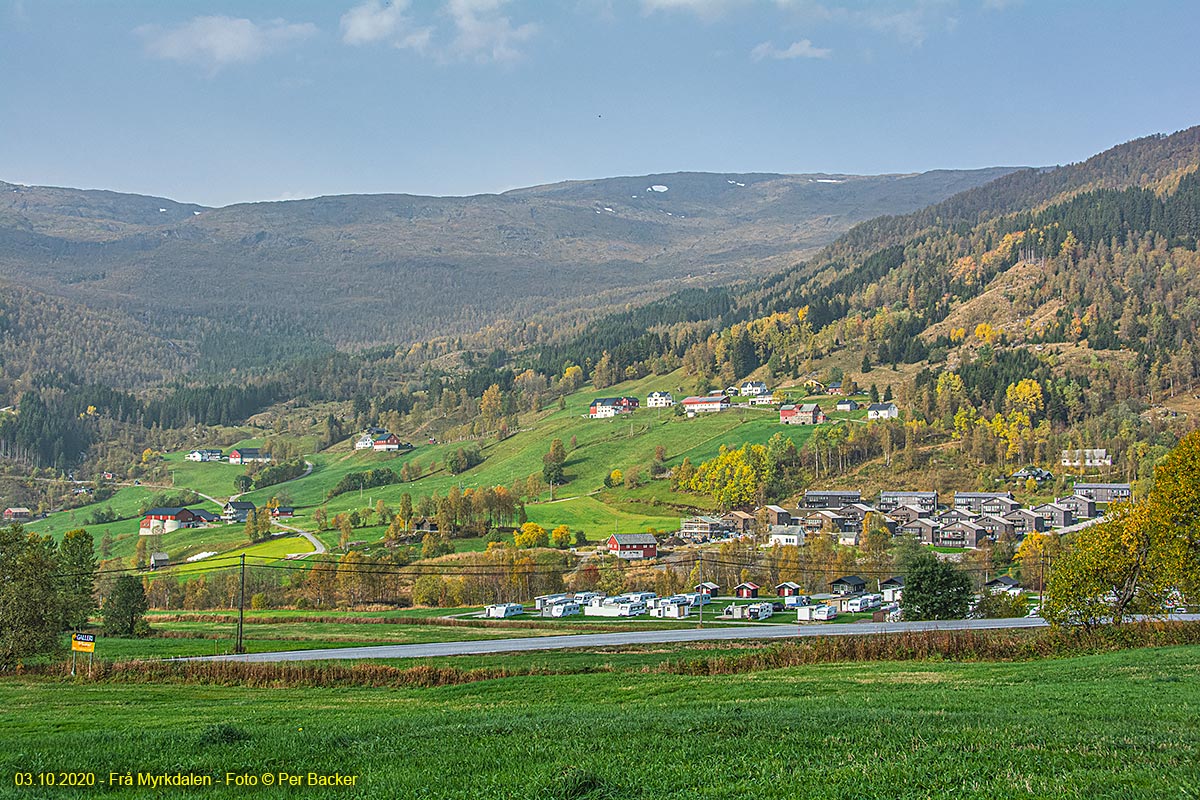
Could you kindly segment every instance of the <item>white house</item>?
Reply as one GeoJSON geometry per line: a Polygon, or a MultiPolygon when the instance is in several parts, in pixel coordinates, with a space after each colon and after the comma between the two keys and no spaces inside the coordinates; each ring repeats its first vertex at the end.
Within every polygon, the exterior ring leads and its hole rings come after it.
{"type": "Polygon", "coordinates": [[[1014,596],[1019,596],[1023,594],[1023,590],[1019,582],[1014,578],[1007,576],[1002,576],[986,582],[983,588],[988,592],[994,594],[1004,593],[1014,596]]]}
{"type": "Polygon", "coordinates": [[[195,462],[204,462],[219,461],[223,459],[224,455],[222,451],[217,449],[198,449],[189,452],[185,457],[187,460],[195,462]]]}
{"type": "Polygon", "coordinates": [[[756,381],[745,381],[739,388],[739,395],[749,397],[757,397],[770,394],[770,391],[765,383],[756,381]]]}
{"type": "Polygon", "coordinates": [[[888,419],[897,418],[899,413],[898,408],[894,403],[889,402],[887,403],[873,403],[868,406],[868,420],[881,419],[888,419]]]}
{"type": "Polygon", "coordinates": [[[769,538],[769,545],[773,546],[777,545],[782,546],[803,546],[805,539],[805,535],[802,528],[794,527],[789,527],[786,531],[772,533],[769,538]]]}
{"type": "Polygon", "coordinates": [[[672,394],[668,392],[653,392],[648,395],[647,404],[647,408],[662,408],[671,407],[675,404],[672,394]]]}
{"type": "Polygon", "coordinates": [[[660,604],[650,610],[650,616],[659,618],[676,619],[687,618],[690,614],[691,604],[682,598],[679,602],[671,602],[660,604]]]}
{"type": "Polygon", "coordinates": [[[373,449],[374,443],[374,435],[369,433],[365,433],[355,440],[354,447],[357,450],[368,450],[373,449]]]}
{"type": "Polygon", "coordinates": [[[1112,465],[1112,458],[1106,449],[1076,449],[1074,450],[1063,450],[1061,454],[1061,467],[1088,468],[1112,465]]]}
{"type": "Polygon", "coordinates": [[[716,395],[696,396],[685,398],[682,402],[688,416],[693,416],[698,413],[709,413],[727,410],[731,406],[728,397],[722,394],[714,394],[716,395]]]}
{"type": "Polygon", "coordinates": [[[904,580],[902,576],[896,576],[880,582],[880,589],[882,594],[883,602],[887,603],[900,602],[903,592],[904,580]]]}

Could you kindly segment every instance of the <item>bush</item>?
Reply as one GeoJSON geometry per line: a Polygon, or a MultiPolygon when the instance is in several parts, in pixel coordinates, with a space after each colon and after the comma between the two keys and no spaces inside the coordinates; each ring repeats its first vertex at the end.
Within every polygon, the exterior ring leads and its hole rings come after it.
{"type": "Polygon", "coordinates": [[[346,493],[359,490],[395,484],[400,482],[400,478],[392,469],[384,467],[365,471],[348,473],[327,493],[327,499],[346,493]]]}
{"type": "Polygon", "coordinates": [[[307,467],[303,459],[294,459],[269,466],[259,471],[253,478],[254,487],[259,489],[294,479],[301,476],[307,467]]]}

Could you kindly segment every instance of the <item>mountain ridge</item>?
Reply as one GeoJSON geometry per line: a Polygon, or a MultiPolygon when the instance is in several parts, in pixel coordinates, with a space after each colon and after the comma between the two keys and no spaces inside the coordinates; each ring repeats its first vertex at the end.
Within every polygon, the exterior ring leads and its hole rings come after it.
{"type": "Polygon", "coordinates": [[[495,194],[442,198],[400,194],[342,195],[211,208],[138,195],[5,184],[0,189],[0,262],[9,283],[68,300],[139,316],[177,339],[190,317],[226,322],[259,314],[263,305],[339,348],[399,344],[468,333],[504,320],[553,319],[660,296],[680,286],[729,284],[781,269],[834,239],[854,223],[885,212],[913,209],[1009,172],[1009,167],[893,176],[823,176],[681,172],[551,184],[495,194]]]}

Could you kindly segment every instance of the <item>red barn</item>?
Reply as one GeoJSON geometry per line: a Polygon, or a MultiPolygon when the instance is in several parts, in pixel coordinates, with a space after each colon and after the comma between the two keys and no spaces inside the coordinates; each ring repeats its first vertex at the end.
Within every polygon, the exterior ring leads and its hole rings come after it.
{"type": "Polygon", "coordinates": [[[657,540],[651,534],[612,534],[608,540],[608,551],[619,558],[632,559],[651,559],[657,557],[657,540]]]}
{"type": "Polygon", "coordinates": [[[151,508],[146,512],[140,524],[140,532],[144,535],[152,533],[167,533],[184,528],[191,527],[196,524],[196,517],[189,509],[180,507],[151,508]]]}
{"type": "Polygon", "coordinates": [[[734,591],[737,598],[745,599],[758,598],[758,592],[761,587],[753,582],[745,582],[735,587],[734,591]]]}
{"type": "Polygon", "coordinates": [[[802,587],[798,584],[793,582],[783,582],[775,587],[778,597],[791,597],[800,595],[802,587]]]}

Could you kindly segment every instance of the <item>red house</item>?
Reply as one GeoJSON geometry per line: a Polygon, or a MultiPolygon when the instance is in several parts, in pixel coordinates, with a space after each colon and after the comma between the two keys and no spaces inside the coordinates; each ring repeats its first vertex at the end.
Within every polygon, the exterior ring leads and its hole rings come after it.
{"type": "Polygon", "coordinates": [[[825,414],[818,404],[804,404],[799,406],[791,405],[781,406],[779,410],[779,420],[781,424],[817,425],[827,421],[825,414]]]}
{"type": "Polygon", "coordinates": [[[775,587],[778,597],[791,597],[800,595],[802,587],[800,585],[793,582],[783,582],[775,587]]]}
{"type": "Polygon", "coordinates": [[[705,582],[698,584],[695,588],[695,592],[711,596],[715,596],[719,588],[718,584],[711,582],[705,582]]]}
{"type": "Polygon", "coordinates": [[[167,533],[184,528],[192,527],[197,521],[196,516],[189,509],[181,507],[161,507],[151,509],[146,512],[140,524],[141,533],[145,535],[151,533],[167,533]]]}
{"type": "Polygon", "coordinates": [[[761,587],[753,582],[744,582],[735,587],[734,591],[737,598],[745,599],[758,598],[758,592],[761,587]]]}
{"type": "Polygon", "coordinates": [[[401,447],[402,443],[398,436],[392,433],[377,435],[372,438],[372,447],[375,452],[389,451],[398,451],[401,447]]]}
{"type": "Polygon", "coordinates": [[[619,558],[630,559],[649,559],[657,557],[657,540],[651,534],[612,534],[608,540],[608,549],[611,554],[619,558]]]}

